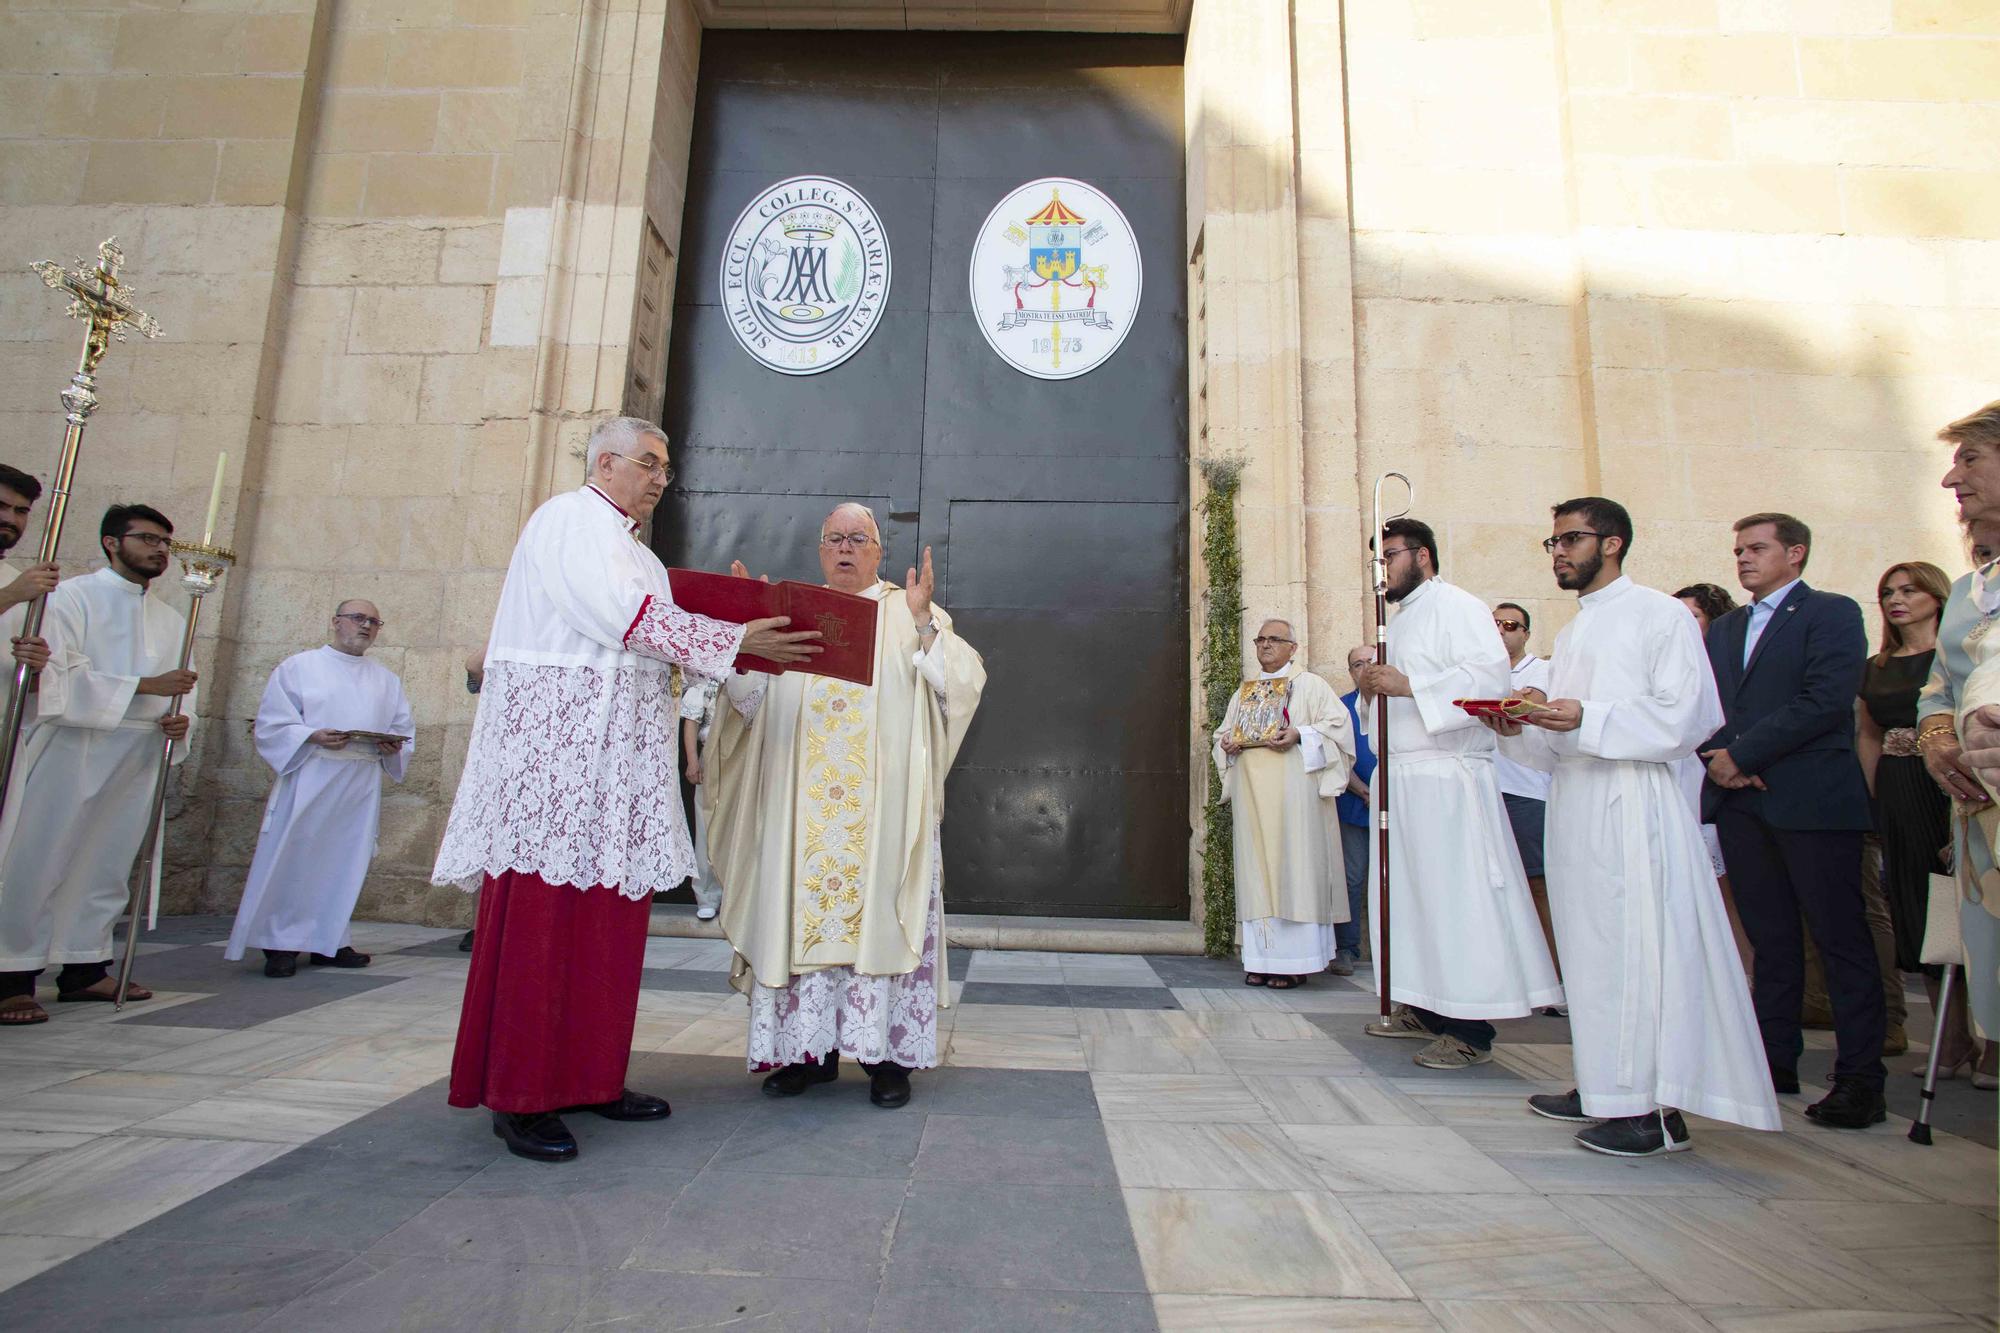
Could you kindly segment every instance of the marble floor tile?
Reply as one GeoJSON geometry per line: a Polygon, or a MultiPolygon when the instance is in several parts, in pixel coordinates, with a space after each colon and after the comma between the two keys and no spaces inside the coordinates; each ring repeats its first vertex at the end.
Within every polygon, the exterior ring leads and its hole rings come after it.
{"type": "Polygon", "coordinates": [[[1364,1231],[1420,1298],[1472,1300],[1549,1300],[1671,1303],[1675,1298],[1640,1270],[1542,1198],[1515,1195],[1379,1194],[1343,1196],[1342,1203],[1364,1231]]]}
{"type": "Polygon", "coordinates": [[[1134,1009],[1074,1008],[1080,1033],[1101,1038],[1189,1038],[1201,1041],[1204,1035],[1194,1016],[1181,1011],[1165,1011],[1134,1009]]]}
{"type": "Polygon", "coordinates": [[[1969,1328],[1993,1328],[1990,1322],[1984,1324],[1933,1312],[1906,1312],[1863,1310],[1776,1308],[1726,1308],[1706,1307],[1700,1312],[1718,1333],[1916,1333],[1964,1333],[1969,1328]]]}
{"type": "Polygon", "coordinates": [[[1710,1333],[1710,1325],[1696,1312],[1680,1305],[1599,1303],[1554,1301],[1428,1300],[1425,1304],[1446,1333],[1710,1333]]]}
{"type": "Polygon", "coordinates": [[[1074,1036],[968,1030],[962,1022],[952,1032],[946,1063],[950,1065],[1001,1068],[1084,1070],[1086,1066],[1082,1038],[1074,1036]]]}
{"type": "Polygon", "coordinates": [[[1240,1075],[1358,1076],[1370,1072],[1341,1042],[1321,1038],[1316,1040],[1273,1040],[1226,1037],[1214,1039],[1213,1045],[1232,1071],[1240,1075]]]}
{"type": "Polygon", "coordinates": [[[1212,1330],[1262,1333],[1276,1329],[1363,1330],[1387,1333],[1435,1333],[1441,1326],[1422,1303],[1412,1300],[1381,1300],[1161,1294],[1154,1297],[1154,1313],[1162,1333],[1208,1333],[1212,1330]]]}
{"type": "Polygon", "coordinates": [[[239,1077],[118,1070],[107,1070],[0,1101],[0,1134],[20,1130],[50,1130],[96,1134],[114,1133],[197,1101],[223,1093],[245,1081],[239,1077]]]}
{"type": "Polygon", "coordinates": [[[748,1023],[746,1014],[738,1014],[732,1017],[708,1017],[695,1020],[658,1049],[668,1053],[710,1056],[734,1056],[740,1059],[745,1057],[748,1041],[748,1023]]]}
{"type": "MultiPolygon", "coordinates": [[[[1695,1152],[1705,1168],[1747,1197],[1914,1203],[1927,1201],[1925,1195],[1876,1170],[1857,1166],[1829,1151],[1825,1138],[1837,1131],[1775,1133],[1736,1129],[1701,1134],[1695,1152]]],[[[1904,1141],[1900,1145],[1904,1159],[1925,1151],[1904,1141]]],[[[1992,1153],[1987,1153],[1990,1177],[1992,1153]]]]}
{"type": "Polygon", "coordinates": [[[1334,1196],[1322,1191],[1126,1190],[1126,1206],[1150,1289],[1156,1293],[1405,1298],[1413,1294],[1334,1196]]]}
{"type": "Polygon", "coordinates": [[[108,1136],[76,1149],[55,1153],[0,1176],[0,1234],[111,1238],[278,1156],[284,1149],[276,1145],[209,1140],[108,1136]]]}
{"type": "Polygon", "coordinates": [[[1288,1012],[1288,1008],[1278,997],[1261,990],[1246,988],[1240,992],[1221,988],[1175,986],[1170,989],[1185,1010],[1192,1012],[1241,1013],[1288,1012]]]}
{"type": "Polygon", "coordinates": [[[96,1068],[66,1064],[45,1064],[40,1062],[0,1059],[0,1107],[8,1099],[44,1088],[53,1086],[100,1071],[96,1068]]]}
{"type": "Polygon", "coordinates": [[[1119,1190],[1114,1187],[1018,1185],[918,1179],[911,1184],[896,1225],[884,1282],[887,1289],[935,1285],[1045,1291],[1145,1292],[1147,1288],[1119,1190]]]}
{"type": "MultiPolygon", "coordinates": [[[[422,1008],[408,1003],[385,1002],[377,998],[382,992],[376,991],[364,996],[317,1006],[282,1015],[257,1025],[252,1031],[306,1033],[339,1039],[380,1035],[405,1035],[409,1027],[427,1016],[422,1008]]],[[[457,1010],[454,1004],[448,1011],[455,1024],[457,1010]]]]}
{"type": "Polygon", "coordinates": [[[922,1110],[928,1114],[1035,1119],[1101,1118],[1090,1075],[1081,1071],[1017,1069],[989,1069],[961,1066],[927,1072],[918,1091],[924,1099],[922,1110]]]}
{"type": "Polygon", "coordinates": [[[344,1082],[336,1080],[270,1077],[185,1105],[136,1125],[134,1133],[248,1140],[285,1144],[304,1144],[392,1102],[409,1090],[400,1084],[344,1082]]]}
{"type": "Polygon", "coordinates": [[[1379,1014],[1379,1001],[1373,993],[1344,986],[1314,985],[1279,993],[1270,997],[1278,1005],[1296,1012],[1340,1018],[1344,1023],[1351,1022],[1351,1029],[1357,1036],[1365,1023],[1379,1014]]]}
{"type": "Polygon", "coordinates": [[[1160,987],[1164,985],[1158,974],[1143,958],[1135,955],[1061,955],[1059,965],[1065,984],[1088,986],[1133,986],[1160,987]]]}
{"type": "Polygon", "coordinates": [[[132,1063],[125,1067],[139,1071],[249,1078],[266,1076],[295,1066],[303,1059],[331,1050],[342,1039],[332,1034],[312,1034],[272,1030],[269,1024],[253,1029],[219,1034],[197,1043],[132,1063]]]}
{"type": "Polygon", "coordinates": [[[1325,1032],[1296,1013],[1273,1009],[1260,1010],[1207,1010],[1190,1015],[1200,1032],[1211,1039],[1254,1040],[1325,1040],[1325,1032]]]}
{"type": "Polygon", "coordinates": [[[1125,1073],[1198,1073],[1217,1074],[1230,1072],[1230,1067],[1207,1039],[1199,1037],[1131,1037],[1097,1036],[1085,1032],[1081,1039],[1086,1066],[1094,1072],[1125,1073]]]}
{"type": "Polygon", "coordinates": [[[1955,1135],[1937,1133],[1932,1148],[1916,1148],[1901,1134],[1856,1133],[1811,1127],[1801,1133],[1817,1150],[1931,1200],[1990,1210],[2000,1207],[1994,1164],[1994,1149],[1955,1135]]]}
{"type": "Polygon", "coordinates": [[[1572,1047],[1568,1045],[1510,1043],[1502,1041],[1495,1044],[1493,1051],[1495,1062],[1529,1079],[1573,1083],[1572,1047]]]}
{"type": "Polygon", "coordinates": [[[1698,1135],[1696,1151],[1658,1158],[1624,1159],[1584,1150],[1573,1141],[1574,1131],[1582,1126],[1558,1126],[1565,1131],[1529,1142],[1530,1131],[1496,1132],[1474,1127],[1458,1126],[1460,1134],[1536,1192],[1546,1195],[1595,1194],[1630,1196],[1742,1197],[1728,1177],[1712,1169],[1705,1159],[1706,1137],[1698,1135]]]}
{"type": "Polygon", "coordinates": [[[1140,1292],[1112,1292],[887,1285],[880,1291],[869,1326],[884,1333],[921,1330],[925,1333],[1015,1333],[1019,1330],[1060,1330],[1064,1333],[1156,1333],[1152,1299],[1140,1292]]]}
{"type": "MultiPolygon", "coordinates": [[[[141,1328],[169,1333],[235,1333],[261,1325],[297,1294],[309,1290],[349,1259],[343,1254],[292,1249],[274,1245],[188,1245],[169,1241],[123,1238],[95,1247],[58,1269],[24,1282],[1,1298],[19,1328],[141,1328]]],[[[325,1328],[326,1307],[320,1307],[318,1327],[325,1328]]],[[[305,1325],[295,1319],[283,1326],[296,1329],[305,1325]]]]}
{"type": "Polygon", "coordinates": [[[995,1005],[969,1003],[955,1006],[951,1012],[956,1015],[955,1030],[961,1032],[1075,1037],[1080,1031],[1078,1011],[1069,1006],[995,1005]]]}
{"type": "Polygon", "coordinates": [[[102,1242],[95,1239],[39,1235],[0,1235],[0,1292],[4,1292],[34,1276],[93,1248],[102,1242]]]}
{"type": "Polygon", "coordinates": [[[0,1137],[0,1175],[56,1152],[83,1146],[99,1137],[97,1132],[44,1130],[9,1128],[0,1137]]]}
{"type": "Polygon", "coordinates": [[[1104,1120],[1150,1120],[1184,1122],[1267,1122],[1271,1119],[1265,1107],[1234,1074],[1200,1075],[1092,1073],[1091,1078],[1104,1120]]]}
{"type": "Polygon", "coordinates": [[[1384,1080],[1354,1076],[1245,1075],[1242,1081],[1266,1108],[1274,1122],[1304,1124],[1433,1125],[1439,1121],[1412,1097],[1399,1091],[1384,1080]]]}
{"type": "Polygon", "coordinates": [[[1495,1193],[1525,1193],[1525,1185],[1445,1127],[1318,1124],[1283,1126],[1286,1135],[1319,1172],[1328,1187],[1336,1192],[1495,1193]]]}
{"type": "Polygon", "coordinates": [[[744,1118],[711,1159],[713,1170],[735,1173],[845,1177],[908,1179],[924,1133],[924,1115],[887,1115],[867,1103],[864,1083],[857,1079],[817,1089],[818,1095],[774,1104],[744,1118]],[[828,1092],[846,1091],[845,1105],[829,1103],[828,1092]]]}
{"type": "Polygon", "coordinates": [[[276,1073],[286,1078],[354,1082],[386,1083],[409,1091],[448,1074],[454,1044],[450,1039],[386,1036],[356,1038],[335,1045],[276,1073]]]}
{"type": "Polygon", "coordinates": [[[808,1176],[794,1177],[726,1172],[710,1169],[697,1176],[639,1239],[626,1267],[661,1271],[819,1279],[835,1273],[852,1280],[876,1280],[882,1272],[891,1233],[910,1185],[906,1180],[808,1176]]]}
{"type": "Polygon", "coordinates": [[[1683,1301],[1700,1306],[1765,1305],[1918,1311],[1935,1305],[1895,1277],[1861,1265],[1755,1201],[1744,1199],[1645,1198],[1604,1196],[1562,1196],[1550,1202],[1621,1253],[1683,1301]]]}
{"type": "Polygon", "coordinates": [[[1131,1120],[1108,1123],[1105,1130],[1120,1182],[1128,1188],[1164,1189],[1317,1190],[1322,1183],[1313,1168],[1296,1151],[1276,1125],[1245,1123],[1183,1123],[1131,1120]]]}
{"type": "Polygon", "coordinates": [[[398,1255],[373,1251],[351,1257],[320,1251],[294,1251],[316,1259],[331,1258],[346,1261],[318,1284],[291,1284],[305,1293],[274,1311],[264,1310],[266,1328],[330,1333],[378,1333],[391,1329],[505,1330],[509,1333],[558,1333],[573,1326],[586,1301],[593,1274],[581,1267],[442,1259],[427,1255],[398,1255]]]}
{"type": "Polygon", "coordinates": [[[659,1215],[669,1210],[694,1173],[685,1171],[625,1170],[611,1176],[524,1175],[487,1169],[423,1208],[373,1244],[374,1252],[521,1264],[560,1264],[602,1269],[622,1266],[659,1215]]]}
{"type": "Polygon", "coordinates": [[[1944,1204],[1841,1203],[1770,1200],[1764,1206],[1838,1249],[1854,1254],[1859,1260],[1895,1273],[1931,1299],[1949,1310],[1992,1318],[1996,1313],[1996,1290],[2000,1290],[2000,1261],[1996,1260],[1995,1227],[1984,1215],[1963,1206],[1944,1204]]]}
{"type": "Polygon", "coordinates": [[[157,1058],[166,1058],[222,1034],[223,1029],[162,1026],[137,1026],[130,1022],[95,1022],[69,1024],[51,1023],[22,1034],[10,1033],[10,1047],[18,1040],[17,1056],[45,1064],[70,1064],[99,1068],[144,1067],[157,1058]]]}
{"type": "Polygon", "coordinates": [[[1092,1188],[1116,1187],[1120,1182],[1103,1124],[1091,1118],[1043,1119],[1018,1116],[943,1115],[933,1110],[925,1119],[922,1143],[912,1171],[916,1179],[1039,1185],[1075,1185],[1092,1188]]]}

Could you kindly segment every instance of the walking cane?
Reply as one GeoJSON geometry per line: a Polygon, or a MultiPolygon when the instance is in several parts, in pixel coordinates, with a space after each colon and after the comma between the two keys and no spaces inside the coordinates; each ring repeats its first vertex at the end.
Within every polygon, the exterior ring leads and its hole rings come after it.
{"type": "Polygon", "coordinates": [[[1909,1141],[1929,1147],[1934,1142],[1929,1121],[1934,1101],[1939,1065],[1939,1057],[1946,1029],[1954,982],[1959,969],[1954,964],[1944,964],[1940,982],[1933,1033],[1919,1110],[1908,1133],[1909,1141]]]}
{"type": "MultiPolygon", "coordinates": [[[[1379,956],[1376,960],[1381,1018],[1387,1018],[1391,1011],[1390,821],[1388,696],[1376,694],[1375,788],[1378,859],[1377,909],[1379,956]]],[[[1387,564],[1382,552],[1385,522],[1408,515],[1414,501],[1414,487],[1405,475],[1391,470],[1378,477],[1373,490],[1373,557],[1371,561],[1375,600],[1377,665],[1387,665],[1387,564]],[[1385,519],[1382,512],[1382,484],[1392,477],[1402,481],[1406,489],[1406,507],[1385,519]]]]}

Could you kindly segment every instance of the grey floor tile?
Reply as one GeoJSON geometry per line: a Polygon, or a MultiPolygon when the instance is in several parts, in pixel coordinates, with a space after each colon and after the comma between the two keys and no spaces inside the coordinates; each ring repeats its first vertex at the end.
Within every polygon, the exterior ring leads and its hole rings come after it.
{"type": "Polygon", "coordinates": [[[1050,1291],[1146,1291],[1146,1285],[1120,1191],[1113,1188],[979,1184],[921,1179],[912,1185],[892,1246],[887,1281],[890,1286],[951,1285],[1017,1288],[1050,1291]]]}
{"type": "Polygon", "coordinates": [[[1420,1041],[1369,1037],[1362,1031],[1375,1014],[1313,1013],[1305,1016],[1327,1032],[1373,1075],[1379,1077],[1463,1083],[1478,1080],[1490,1080],[1519,1084],[1523,1082],[1521,1076],[1496,1061],[1449,1071],[1431,1070],[1415,1064],[1412,1058],[1424,1047],[1420,1041]]]}
{"type": "Polygon", "coordinates": [[[1204,988],[1225,986],[1242,987],[1243,970],[1238,959],[1215,959],[1193,956],[1147,955],[1145,959],[1164,984],[1173,987],[1204,988]]]}
{"type": "Polygon", "coordinates": [[[641,989],[664,990],[702,993],[727,994],[732,990],[726,973],[685,968],[647,968],[642,971],[641,989]]]}
{"type": "Polygon", "coordinates": [[[1070,984],[1065,987],[1072,1006],[1078,1008],[1165,1010],[1180,1010],[1182,1006],[1171,990],[1163,986],[1111,985],[1086,985],[1070,984]]]}
{"type": "Polygon", "coordinates": [[[1099,1110],[1090,1074],[1082,1071],[1027,1069],[988,1069],[972,1067],[950,1067],[922,1074],[923,1109],[932,1114],[1027,1117],[1032,1118],[1098,1118],[1099,1110]]]}
{"type": "Polygon", "coordinates": [[[319,1285],[279,1310],[270,1325],[273,1329],[381,1333],[385,1330],[478,1330],[482,1333],[552,1333],[569,1328],[583,1310],[593,1274],[589,1270],[564,1266],[486,1262],[373,1252],[354,1257],[319,1285]]]}
{"type": "Polygon", "coordinates": [[[1119,1183],[1103,1125],[1096,1120],[943,1115],[929,1115],[921,1149],[915,1163],[915,1179],[1014,1184],[1068,1184],[1111,1187],[1119,1183]]]}
{"type": "Polygon", "coordinates": [[[592,1274],[583,1310],[571,1328],[578,1331],[601,1329],[662,1331],[740,1329],[763,1333],[859,1333],[867,1328],[880,1286],[874,1281],[721,1277],[628,1269],[592,1274]]]}
{"type": "Polygon", "coordinates": [[[1071,1007],[1069,989],[1060,982],[1060,973],[1052,973],[1054,980],[1050,982],[967,981],[958,999],[960,1004],[1008,1004],[1071,1007]]]}
{"type": "MultiPolygon", "coordinates": [[[[205,1333],[252,1328],[349,1261],[349,1254],[261,1245],[184,1244],[128,1238],[107,1242],[0,1294],[0,1327],[21,1330],[67,1328],[198,1331],[205,1333]]],[[[394,1326],[394,1320],[376,1325],[377,1329],[394,1326]]]]}
{"type": "Polygon", "coordinates": [[[319,1156],[284,1168],[273,1162],[226,1183],[127,1233],[132,1239],[254,1247],[266,1245],[358,1254],[466,1182],[466,1173],[410,1170],[363,1170],[319,1156]]]}
{"type": "Polygon", "coordinates": [[[916,1109],[888,1110],[868,1105],[863,1092],[853,1107],[832,1104],[824,1095],[829,1089],[816,1089],[797,1099],[771,1103],[762,1114],[748,1114],[711,1161],[720,1170],[785,1175],[827,1175],[907,1179],[923,1134],[923,1114],[916,1109]]]}
{"type": "Polygon", "coordinates": [[[438,1199],[374,1245],[376,1252],[507,1263],[556,1264],[600,1269],[620,1267],[657,1216],[669,1208],[694,1173],[628,1169],[614,1176],[572,1174],[562,1165],[519,1163],[530,1171],[515,1171],[513,1158],[467,1180],[453,1192],[438,1199]]]}
{"type": "Polygon", "coordinates": [[[920,1329],[930,1333],[1016,1333],[1020,1330],[1060,1330],[1064,1333],[1150,1333],[1158,1328],[1150,1297],[1141,1293],[972,1289],[956,1287],[890,1286],[882,1290],[871,1327],[879,1333],[903,1333],[920,1329]]]}
{"type": "Polygon", "coordinates": [[[813,1278],[838,1274],[841,1280],[877,1281],[890,1234],[909,1187],[907,1181],[810,1175],[780,1176],[721,1171],[711,1167],[687,1185],[668,1212],[639,1241],[625,1267],[670,1272],[813,1278]]]}
{"type": "MultiPolygon", "coordinates": [[[[244,1029],[399,983],[401,978],[334,969],[314,969],[310,975],[303,966],[296,977],[283,980],[266,979],[258,972],[252,974],[254,984],[233,980],[221,988],[207,983],[170,983],[170,988],[220,991],[187,1003],[152,1011],[140,1010],[121,1021],[144,1026],[201,1027],[244,1029]]],[[[164,987],[156,975],[138,978],[157,990],[164,987]]]]}

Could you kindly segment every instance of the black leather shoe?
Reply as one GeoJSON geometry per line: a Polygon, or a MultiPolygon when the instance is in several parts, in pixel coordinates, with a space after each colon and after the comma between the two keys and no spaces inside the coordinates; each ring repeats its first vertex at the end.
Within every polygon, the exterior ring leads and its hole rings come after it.
{"type": "Polygon", "coordinates": [[[624,1089],[618,1099],[609,1102],[564,1108],[562,1114],[589,1112],[614,1121],[648,1121],[666,1119],[672,1112],[665,1099],[624,1089]]]}
{"type": "Polygon", "coordinates": [[[1774,1066],[1770,1069],[1774,1090],[1778,1095],[1796,1095],[1801,1091],[1800,1083],[1795,1069],[1788,1069],[1774,1066]]]}
{"type": "Polygon", "coordinates": [[[468,929],[458,941],[458,951],[468,953],[472,952],[475,932],[473,929],[468,929]]]}
{"type": "Polygon", "coordinates": [[[574,1137],[558,1115],[552,1112],[512,1113],[494,1112],[493,1117],[494,1132],[514,1155],[533,1161],[558,1162],[574,1160],[578,1155],[578,1146],[574,1137]]]}
{"type": "Polygon", "coordinates": [[[1864,1129],[1887,1119],[1882,1086],[1871,1081],[1850,1078],[1836,1081],[1833,1089],[1824,1099],[1806,1108],[1805,1114],[1818,1124],[1829,1127],[1849,1129],[1864,1129]]]}
{"type": "Polygon", "coordinates": [[[801,1095],[809,1086],[836,1081],[838,1074],[839,1054],[835,1051],[819,1064],[795,1063],[786,1065],[768,1075],[762,1082],[762,1090],[767,1095],[775,1097],[789,1097],[801,1095]]]}
{"type": "Polygon", "coordinates": [[[870,1100],[875,1106],[885,1108],[898,1108],[908,1103],[912,1097],[908,1070],[893,1062],[884,1062],[870,1067],[870,1100]]]}
{"type": "Polygon", "coordinates": [[[298,951],[272,950],[264,950],[265,958],[264,975],[269,978],[288,978],[296,975],[298,951]]]}
{"type": "Polygon", "coordinates": [[[373,959],[371,955],[360,953],[350,946],[341,946],[333,956],[315,952],[310,955],[310,960],[314,965],[353,969],[367,967],[373,959]]]}
{"type": "Polygon", "coordinates": [[[1691,1147],[1691,1136],[1680,1113],[1676,1109],[1604,1121],[1578,1133],[1574,1140],[1582,1147],[1602,1154],[1624,1157],[1646,1157],[1687,1150],[1691,1147]]]}
{"type": "Polygon", "coordinates": [[[1575,1088],[1563,1094],[1543,1094],[1533,1095],[1528,1098],[1528,1108],[1534,1113],[1545,1118],[1568,1122],[1591,1123],[1597,1119],[1584,1112],[1579,1093],[1575,1088]]]}

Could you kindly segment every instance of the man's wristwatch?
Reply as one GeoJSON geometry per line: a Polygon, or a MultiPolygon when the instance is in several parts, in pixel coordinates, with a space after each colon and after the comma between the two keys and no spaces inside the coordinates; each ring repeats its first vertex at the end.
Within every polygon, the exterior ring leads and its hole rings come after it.
{"type": "Polygon", "coordinates": [[[920,637],[937,632],[936,617],[932,616],[922,623],[915,626],[916,631],[920,637]]]}

